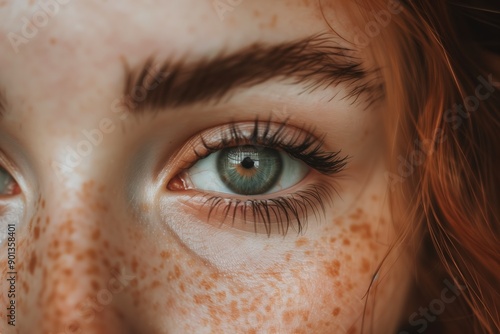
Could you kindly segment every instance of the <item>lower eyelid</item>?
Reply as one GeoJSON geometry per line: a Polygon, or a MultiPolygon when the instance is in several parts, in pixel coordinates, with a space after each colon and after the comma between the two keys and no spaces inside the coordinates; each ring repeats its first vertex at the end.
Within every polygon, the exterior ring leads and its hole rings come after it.
{"type": "Polygon", "coordinates": [[[302,234],[307,227],[308,222],[312,217],[319,222],[324,218],[327,207],[332,204],[333,186],[323,183],[315,183],[307,186],[303,189],[278,197],[263,199],[232,199],[209,195],[197,191],[187,196],[180,196],[178,201],[187,212],[194,215],[200,220],[217,228],[228,227],[256,234],[265,234],[270,235],[278,234],[285,235],[290,232],[294,234],[302,234]]]}

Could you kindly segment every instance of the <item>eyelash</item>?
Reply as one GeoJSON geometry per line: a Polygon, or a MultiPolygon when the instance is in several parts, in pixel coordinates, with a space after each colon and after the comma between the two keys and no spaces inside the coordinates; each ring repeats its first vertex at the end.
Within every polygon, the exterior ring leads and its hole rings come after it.
{"type": "Polygon", "coordinates": [[[339,173],[344,168],[347,163],[348,157],[340,157],[341,151],[333,152],[326,152],[322,150],[324,136],[318,138],[313,135],[314,129],[309,129],[306,131],[297,131],[295,135],[286,140],[288,120],[283,121],[273,133],[271,129],[272,124],[271,119],[265,121],[265,127],[260,135],[260,122],[258,118],[254,121],[252,134],[248,137],[244,136],[241,130],[236,123],[231,123],[227,131],[221,135],[220,141],[216,145],[211,145],[201,136],[199,137],[206,152],[201,154],[195,150],[194,152],[198,159],[202,159],[213,153],[227,147],[243,145],[257,145],[275,149],[280,148],[294,158],[299,159],[312,168],[325,175],[333,175],[339,173]],[[229,133],[229,138],[226,134],[229,133]]]}
{"type": "MultiPolygon", "coordinates": [[[[286,235],[291,226],[298,234],[303,234],[307,226],[308,217],[312,212],[317,220],[322,212],[325,216],[325,200],[332,204],[332,193],[336,190],[328,183],[310,184],[306,189],[274,198],[266,199],[230,199],[215,195],[203,195],[202,206],[209,206],[207,221],[218,211],[222,212],[221,226],[232,214],[232,226],[239,215],[247,224],[247,216],[252,217],[254,224],[254,232],[258,232],[259,225],[263,226],[268,237],[272,234],[274,226],[279,234],[286,235]]],[[[198,159],[202,159],[224,148],[245,145],[251,145],[262,146],[274,149],[281,149],[292,157],[300,160],[313,169],[326,176],[332,176],[341,172],[347,164],[349,157],[340,155],[341,151],[333,152],[326,152],[323,148],[323,136],[319,138],[313,135],[314,129],[302,130],[296,130],[295,134],[287,139],[288,120],[281,122],[276,130],[272,129],[273,122],[269,118],[262,127],[261,123],[257,117],[253,124],[251,135],[245,136],[239,125],[233,122],[227,127],[227,131],[221,131],[221,138],[215,144],[211,144],[200,134],[200,140],[204,149],[203,153],[198,152],[194,147],[194,153],[198,159]]]]}

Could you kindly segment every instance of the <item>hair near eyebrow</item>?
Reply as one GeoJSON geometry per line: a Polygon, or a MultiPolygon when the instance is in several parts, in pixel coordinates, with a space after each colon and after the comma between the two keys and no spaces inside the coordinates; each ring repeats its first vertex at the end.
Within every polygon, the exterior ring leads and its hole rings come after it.
{"type": "Polygon", "coordinates": [[[334,41],[334,36],[327,34],[320,34],[297,41],[282,43],[277,45],[253,44],[231,54],[221,53],[211,59],[207,58],[190,63],[183,61],[166,61],[159,64],[151,56],[138,72],[126,69],[125,97],[128,97],[128,106],[134,113],[148,109],[156,110],[172,107],[177,107],[209,100],[219,100],[235,88],[243,88],[263,83],[271,79],[290,80],[295,84],[306,84],[306,91],[310,92],[320,88],[325,88],[347,82],[346,97],[353,97],[355,102],[362,94],[368,93],[370,100],[375,100],[382,96],[383,86],[380,81],[368,74],[378,73],[377,70],[366,71],[361,61],[356,55],[354,50],[341,46],[334,41]]]}

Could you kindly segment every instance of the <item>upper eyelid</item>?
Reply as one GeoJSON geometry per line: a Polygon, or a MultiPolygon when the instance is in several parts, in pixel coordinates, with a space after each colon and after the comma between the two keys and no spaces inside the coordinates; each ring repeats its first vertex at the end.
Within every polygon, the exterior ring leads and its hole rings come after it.
{"type": "Polygon", "coordinates": [[[324,141],[324,135],[320,136],[314,133],[315,129],[311,127],[300,128],[294,124],[290,124],[285,121],[279,122],[275,122],[270,119],[263,121],[256,119],[253,121],[232,122],[207,129],[193,136],[186,142],[180,148],[168,161],[163,163],[160,169],[162,183],[166,184],[170,178],[191,167],[200,159],[210,154],[227,146],[230,134],[238,135],[240,139],[248,138],[246,143],[252,142],[251,135],[255,134],[254,130],[256,126],[265,125],[259,133],[265,134],[267,129],[268,136],[275,135],[277,130],[275,129],[281,129],[282,137],[272,136],[276,140],[272,143],[274,148],[281,148],[293,157],[300,159],[310,167],[325,175],[336,175],[344,169],[350,157],[348,156],[341,156],[341,150],[333,151],[329,150],[324,141]],[[294,152],[290,152],[293,146],[298,146],[297,141],[304,138],[309,138],[309,143],[314,144],[308,148],[315,151],[315,159],[310,158],[304,161],[304,155],[299,155],[297,150],[304,150],[304,147],[300,147],[294,152]],[[287,136],[293,139],[286,139],[287,136]],[[321,166],[318,166],[318,160],[321,166]],[[275,142],[279,140],[282,142],[275,142]]]}
{"type": "MultiPolygon", "coordinates": [[[[300,159],[308,165],[323,174],[330,175],[336,174],[343,170],[351,157],[347,156],[341,157],[341,150],[329,152],[324,146],[325,134],[319,136],[315,134],[315,129],[311,127],[303,129],[288,124],[288,119],[278,123],[272,122],[270,118],[264,122],[265,126],[262,137],[259,137],[259,120],[255,119],[253,123],[246,123],[254,127],[249,136],[243,135],[239,124],[234,122],[227,125],[226,133],[230,133],[233,139],[235,137],[240,140],[244,139],[251,143],[270,147],[281,148],[293,157],[300,159]],[[292,132],[292,134],[287,137],[287,132],[292,132]],[[275,130],[271,130],[272,126],[277,127],[275,130]]],[[[200,134],[202,143],[208,151],[205,156],[227,146],[228,138],[224,138],[214,146],[210,147],[200,134]]],[[[203,159],[203,155],[196,154],[203,159]]]]}

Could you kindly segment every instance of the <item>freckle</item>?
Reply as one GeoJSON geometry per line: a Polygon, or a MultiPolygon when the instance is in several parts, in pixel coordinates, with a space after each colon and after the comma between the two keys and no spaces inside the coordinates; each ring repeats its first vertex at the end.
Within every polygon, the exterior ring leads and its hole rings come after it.
{"type": "Polygon", "coordinates": [[[224,291],[218,291],[220,292],[216,292],[216,294],[215,294],[217,298],[217,299],[219,302],[223,302],[226,298],[226,292],[224,291]]]}
{"type": "Polygon", "coordinates": [[[239,316],[239,311],[238,307],[237,302],[233,300],[230,305],[231,313],[231,317],[233,320],[237,320],[239,316]]]}
{"type": "Polygon", "coordinates": [[[91,265],[90,267],[86,269],[86,273],[90,275],[95,275],[99,274],[100,270],[100,268],[96,265],[91,265]]]}
{"type": "Polygon", "coordinates": [[[336,238],[335,237],[331,237],[329,241],[331,243],[335,243],[336,242],[336,238]]]}
{"type": "Polygon", "coordinates": [[[104,266],[104,267],[108,268],[112,266],[111,265],[108,259],[106,258],[102,258],[102,262],[104,266]]]}
{"type": "Polygon", "coordinates": [[[31,255],[30,261],[29,264],[29,271],[32,275],[34,271],[37,263],[37,258],[35,252],[33,251],[31,255]]]}
{"type": "Polygon", "coordinates": [[[41,206],[43,210],[45,207],[45,199],[42,199],[41,206]]]}
{"type": "Polygon", "coordinates": [[[285,323],[289,324],[293,319],[293,313],[290,311],[285,311],[283,314],[282,318],[285,323]]]}
{"type": "Polygon", "coordinates": [[[333,261],[329,263],[328,262],[326,266],[327,274],[332,277],[335,277],[339,275],[340,266],[340,262],[337,260],[333,260],[333,261]]]}
{"type": "Polygon", "coordinates": [[[133,257],[131,265],[132,272],[137,273],[138,263],[137,259],[134,257],[133,257]]]}
{"type": "Polygon", "coordinates": [[[201,305],[206,304],[204,305],[209,305],[211,302],[212,301],[210,296],[205,294],[203,295],[198,294],[193,296],[194,301],[197,305],[201,305]]]}
{"type": "Polygon", "coordinates": [[[161,284],[158,280],[154,280],[151,285],[151,288],[155,288],[160,286],[161,284]]]}
{"type": "Polygon", "coordinates": [[[181,276],[181,271],[179,266],[177,265],[175,265],[174,268],[175,277],[178,278],[181,276]]]}
{"type": "Polygon", "coordinates": [[[357,333],[357,329],[354,325],[353,327],[349,328],[347,332],[347,334],[353,334],[357,333]]]}
{"type": "Polygon", "coordinates": [[[34,239],[37,240],[38,240],[40,234],[40,230],[39,226],[35,226],[34,231],[34,239]]]}
{"type": "Polygon", "coordinates": [[[200,282],[200,286],[204,288],[206,290],[211,290],[213,288],[213,284],[206,280],[203,280],[200,282]]]}
{"type": "Polygon", "coordinates": [[[298,239],[295,243],[297,247],[301,247],[308,244],[308,239],[306,238],[302,238],[298,239]]]}
{"type": "Polygon", "coordinates": [[[363,273],[365,273],[369,271],[370,269],[370,265],[369,261],[365,258],[362,258],[361,271],[363,273]]]}
{"type": "Polygon", "coordinates": [[[362,238],[367,239],[372,238],[372,234],[370,225],[366,223],[362,224],[355,225],[357,224],[355,224],[350,226],[350,229],[352,232],[361,234],[362,238]]]}
{"type": "Polygon", "coordinates": [[[97,281],[93,280],[92,279],[91,284],[92,289],[96,291],[99,290],[100,286],[100,285],[97,281]]]}
{"type": "Polygon", "coordinates": [[[343,219],[339,218],[335,220],[334,219],[334,224],[338,226],[342,225],[343,223],[343,219]]]}
{"type": "Polygon", "coordinates": [[[74,229],[72,225],[73,225],[73,221],[71,220],[69,220],[65,222],[62,228],[62,230],[67,230],[68,232],[68,234],[72,234],[74,231],[74,229]]]}
{"type": "Polygon", "coordinates": [[[125,316],[120,310],[114,309],[115,313],[116,313],[118,318],[122,320],[125,320],[125,316]]]}
{"type": "Polygon", "coordinates": [[[335,316],[336,316],[340,313],[340,309],[341,308],[337,307],[332,311],[332,315],[335,316]]]}
{"type": "Polygon", "coordinates": [[[350,240],[346,238],[344,239],[343,240],[343,244],[347,246],[348,245],[350,245],[350,240]]]}
{"type": "Polygon", "coordinates": [[[37,225],[40,223],[41,219],[40,215],[38,218],[37,216],[37,222],[36,220],[37,225]]]}
{"type": "Polygon", "coordinates": [[[65,243],[66,251],[68,252],[72,252],[73,248],[73,242],[70,240],[66,240],[65,243]]]}
{"type": "Polygon", "coordinates": [[[358,208],[355,212],[350,215],[349,218],[354,219],[352,220],[357,220],[361,218],[363,213],[363,210],[360,208],[358,208]]]}
{"type": "Polygon", "coordinates": [[[66,276],[71,276],[72,274],[72,269],[70,268],[67,268],[63,269],[63,274],[66,276]]]}
{"type": "Polygon", "coordinates": [[[106,239],[104,242],[103,240],[103,245],[105,249],[109,249],[109,243],[106,239]]]}
{"type": "Polygon", "coordinates": [[[94,241],[99,239],[100,235],[101,235],[101,231],[98,229],[96,229],[96,231],[95,229],[91,235],[91,237],[94,241]]]}
{"type": "Polygon", "coordinates": [[[45,220],[45,224],[48,225],[50,222],[50,218],[48,215],[45,220]]]}
{"type": "Polygon", "coordinates": [[[184,293],[185,291],[185,287],[184,283],[181,282],[179,285],[180,290],[184,293]]]}
{"type": "Polygon", "coordinates": [[[170,252],[166,251],[162,251],[160,254],[160,256],[164,259],[169,259],[171,256],[170,252]]]}
{"type": "Polygon", "coordinates": [[[269,25],[270,28],[274,28],[275,27],[277,22],[277,18],[278,18],[276,14],[272,16],[271,21],[269,25]]]}
{"type": "Polygon", "coordinates": [[[292,256],[290,253],[287,253],[285,256],[285,261],[288,262],[289,262],[292,256]]]}
{"type": "Polygon", "coordinates": [[[27,292],[25,293],[29,293],[29,284],[28,286],[27,282],[23,281],[23,289],[27,292]]]}
{"type": "Polygon", "coordinates": [[[221,277],[220,273],[216,272],[212,273],[211,272],[210,277],[211,279],[216,281],[220,279],[221,277]]]}

